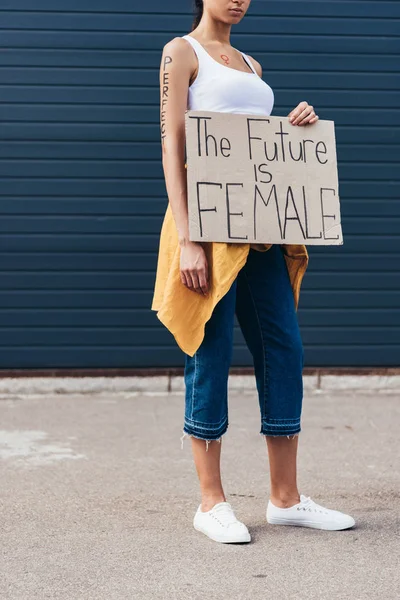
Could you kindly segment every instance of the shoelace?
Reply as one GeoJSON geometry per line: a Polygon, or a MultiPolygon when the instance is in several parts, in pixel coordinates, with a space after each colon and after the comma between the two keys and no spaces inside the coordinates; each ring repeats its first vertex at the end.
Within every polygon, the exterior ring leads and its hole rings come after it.
{"type": "Polygon", "coordinates": [[[233,511],[232,507],[228,504],[220,504],[219,506],[215,507],[215,509],[210,513],[212,517],[219,521],[223,526],[227,526],[231,524],[236,523],[237,520],[233,511]]]}
{"type": "Polygon", "coordinates": [[[318,504],[311,499],[311,497],[306,497],[302,502],[302,506],[298,507],[297,510],[301,510],[319,512],[323,513],[328,514],[328,511],[322,506],[318,504]]]}

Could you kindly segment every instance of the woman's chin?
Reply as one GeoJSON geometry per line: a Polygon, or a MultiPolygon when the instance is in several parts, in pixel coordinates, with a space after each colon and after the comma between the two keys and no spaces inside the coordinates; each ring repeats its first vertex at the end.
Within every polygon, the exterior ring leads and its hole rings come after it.
{"type": "Polygon", "coordinates": [[[237,23],[243,18],[244,14],[242,13],[236,14],[232,12],[229,12],[228,18],[230,23],[237,23]]]}

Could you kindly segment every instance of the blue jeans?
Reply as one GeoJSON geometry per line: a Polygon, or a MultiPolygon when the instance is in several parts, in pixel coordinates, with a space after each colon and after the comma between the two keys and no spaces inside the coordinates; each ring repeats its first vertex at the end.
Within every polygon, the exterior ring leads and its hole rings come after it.
{"type": "Polygon", "coordinates": [[[187,435],[210,441],[219,440],[228,428],[228,379],[233,347],[233,331],[235,314],[247,345],[252,355],[261,416],[261,435],[288,436],[299,434],[302,405],[304,353],[289,275],[281,246],[274,243],[269,250],[262,252],[250,248],[247,260],[229,290],[216,305],[210,319],[206,322],[204,339],[193,357],[185,353],[185,367],[184,371],[185,395],[184,433],[181,440],[187,435]]]}

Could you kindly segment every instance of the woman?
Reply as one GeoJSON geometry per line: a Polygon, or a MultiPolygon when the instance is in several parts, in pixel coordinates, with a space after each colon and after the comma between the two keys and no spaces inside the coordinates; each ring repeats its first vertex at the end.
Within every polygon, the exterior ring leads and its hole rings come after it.
{"type": "MultiPolygon", "coordinates": [[[[218,542],[249,542],[251,538],[247,527],[238,520],[223,491],[220,470],[221,439],[228,426],[227,386],[232,349],[233,322],[235,314],[253,357],[261,417],[261,434],[265,436],[270,464],[271,491],[266,513],[267,523],[335,530],[352,527],[355,522],[351,516],[321,506],[297,491],[296,462],[303,392],[303,348],[296,314],[301,282],[308,263],[306,246],[293,245],[193,242],[189,240],[185,159],[185,133],[184,118],[186,109],[270,115],[274,101],[273,90],[262,79],[261,65],[251,57],[232,47],[229,42],[231,27],[243,19],[251,0],[195,0],[196,14],[191,33],[171,40],[164,46],[160,69],[160,116],[163,166],[169,201],[161,232],[156,280],[152,306],[161,322],[168,328],[185,354],[185,408],[182,444],[185,436],[190,437],[201,490],[201,501],[193,520],[194,528],[218,542]]],[[[302,102],[288,114],[289,122],[296,126],[308,126],[319,119],[308,102],[302,102]]]]}

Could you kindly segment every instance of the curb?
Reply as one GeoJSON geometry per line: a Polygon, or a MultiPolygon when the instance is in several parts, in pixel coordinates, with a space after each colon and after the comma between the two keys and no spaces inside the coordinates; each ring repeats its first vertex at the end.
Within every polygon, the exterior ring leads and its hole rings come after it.
{"type": "MultiPolygon", "coordinates": [[[[155,376],[79,376],[57,377],[6,377],[0,378],[0,395],[72,394],[137,393],[161,394],[176,393],[183,393],[185,388],[183,376],[170,374],[155,376]]],[[[337,392],[387,393],[400,395],[400,374],[386,375],[368,374],[370,375],[324,374],[317,373],[303,376],[303,383],[304,391],[311,392],[337,392]]],[[[253,374],[247,375],[229,375],[228,390],[234,392],[256,392],[255,378],[253,374]]]]}

